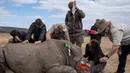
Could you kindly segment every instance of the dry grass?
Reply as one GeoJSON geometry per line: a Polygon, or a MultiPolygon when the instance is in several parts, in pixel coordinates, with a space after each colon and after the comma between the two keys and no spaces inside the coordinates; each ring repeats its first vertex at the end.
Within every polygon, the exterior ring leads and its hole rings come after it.
{"type": "Polygon", "coordinates": [[[2,33],[0,33],[0,44],[6,44],[7,43],[9,38],[10,38],[12,37],[8,34],[2,33]]]}
{"type": "MultiPolygon", "coordinates": [[[[110,58],[107,65],[105,70],[106,72],[104,73],[114,73],[116,71],[118,63],[118,57],[116,53],[115,55],[110,58]]],[[[102,43],[101,46],[104,53],[107,54],[111,49],[112,44],[109,40],[109,39],[105,37],[102,39],[102,43]]],[[[10,38],[9,34],[4,34],[0,33],[0,44],[6,44],[9,38],[10,38]]],[[[129,54],[127,61],[126,72],[124,73],[130,73],[130,56],[129,54]]],[[[89,41],[89,37],[85,37],[84,44],[83,42],[82,49],[82,50],[84,54],[84,50],[86,43],[90,42],[89,41]]]]}

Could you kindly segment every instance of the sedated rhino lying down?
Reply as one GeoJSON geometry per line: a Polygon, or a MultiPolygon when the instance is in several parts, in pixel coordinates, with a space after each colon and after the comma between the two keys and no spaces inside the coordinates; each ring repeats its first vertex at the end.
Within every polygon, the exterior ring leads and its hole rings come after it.
{"type": "Polygon", "coordinates": [[[85,63],[87,62],[85,58],[84,59],[80,48],[66,41],[62,40],[57,40],[51,39],[53,40],[46,41],[36,46],[37,45],[29,44],[20,44],[22,43],[15,44],[11,43],[6,46],[0,50],[0,73],[89,73],[89,71],[87,71],[78,67],[78,66],[81,62],[81,61],[85,63]]]}

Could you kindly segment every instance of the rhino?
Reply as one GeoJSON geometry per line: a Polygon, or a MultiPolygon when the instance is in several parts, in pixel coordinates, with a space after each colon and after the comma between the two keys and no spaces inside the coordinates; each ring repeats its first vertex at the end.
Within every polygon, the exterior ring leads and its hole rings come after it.
{"type": "Polygon", "coordinates": [[[57,40],[51,39],[53,40],[49,40],[37,45],[32,44],[28,44],[16,43],[17,44],[11,43],[7,44],[6,46],[1,49],[0,50],[0,73],[90,73],[90,71],[80,68],[79,66],[83,61],[85,66],[86,66],[87,61],[83,56],[81,49],[82,48],[76,47],[78,46],[73,45],[69,42],[64,40],[57,40]]]}

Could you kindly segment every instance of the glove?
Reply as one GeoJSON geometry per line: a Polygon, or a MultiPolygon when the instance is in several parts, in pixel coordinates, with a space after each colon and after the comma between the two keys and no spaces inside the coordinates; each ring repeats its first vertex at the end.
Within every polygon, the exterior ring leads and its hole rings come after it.
{"type": "Polygon", "coordinates": [[[89,34],[95,34],[97,32],[94,30],[87,30],[86,28],[85,32],[87,32],[89,34]]]}

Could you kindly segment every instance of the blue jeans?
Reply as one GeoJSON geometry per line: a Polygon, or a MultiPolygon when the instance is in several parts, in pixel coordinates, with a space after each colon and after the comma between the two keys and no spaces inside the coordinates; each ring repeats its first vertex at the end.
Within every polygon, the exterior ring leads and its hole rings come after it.
{"type": "Polygon", "coordinates": [[[122,45],[121,47],[122,53],[123,54],[119,55],[119,60],[118,58],[119,62],[117,72],[118,73],[124,73],[125,72],[125,68],[128,54],[130,54],[130,45],[122,45]]]}

